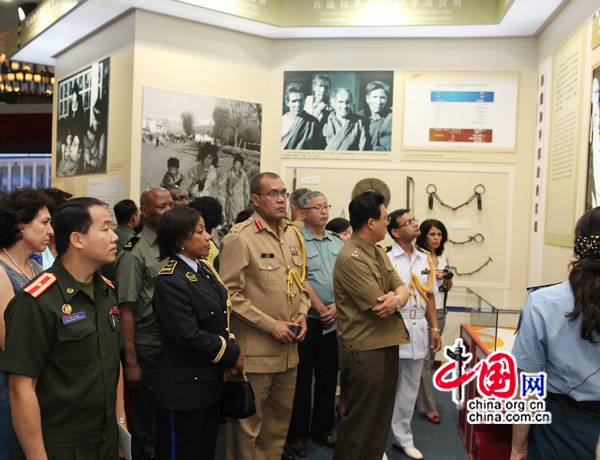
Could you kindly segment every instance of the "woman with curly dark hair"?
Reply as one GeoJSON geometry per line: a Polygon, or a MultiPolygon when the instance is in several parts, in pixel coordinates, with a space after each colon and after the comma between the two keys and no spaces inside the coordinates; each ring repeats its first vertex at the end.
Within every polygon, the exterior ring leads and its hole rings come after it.
{"type": "Polygon", "coordinates": [[[537,373],[545,371],[547,391],[544,409],[552,415],[551,424],[514,424],[513,430],[511,459],[594,459],[600,431],[600,207],[596,207],[579,218],[575,231],[574,252],[576,258],[570,265],[569,281],[534,291],[528,296],[523,313],[522,323],[512,351],[520,372],[537,373]]]}
{"type": "MultiPolygon", "coordinates": [[[[448,258],[443,254],[445,244],[448,239],[448,233],[446,227],[441,221],[434,219],[426,219],[420,225],[420,234],[416,240],[416,246],[429,251],[435,271],[435,285],[433,290],[436,306],[436,314],[441,335],[445,326],[446,312],[445,305],[448,290],[452,287],[452,279],[447,279],[448,258]]],[[[441,421],[434,398],[432,378],[432,365],[435,358],[435,354],[431,349],[425,358],[417,400],[417,411],[426,412],[427,419],[432,423],[439,424],[441,421]]],[[[429,339],[431,342],[431,328],[429,325],[428,330],[429,339]]]]}
{"type": "MultiPolygon", "coordinates": [[[[20,189],[0,197],[0,267],[0,361],[3,353],[5,341],[5,334],[4,311],[15,293],[43,271],[42,267],[29,257],[35,252],[43,252],[53,235],[50,213],[48,209],[52,204],[51,200],[43,192],[31,189],[20,189]]],[[[11,459],[16,439],[12,425],[8,391],[8,376],[0,372],[0,446],[0,459],[11,459]]]]}

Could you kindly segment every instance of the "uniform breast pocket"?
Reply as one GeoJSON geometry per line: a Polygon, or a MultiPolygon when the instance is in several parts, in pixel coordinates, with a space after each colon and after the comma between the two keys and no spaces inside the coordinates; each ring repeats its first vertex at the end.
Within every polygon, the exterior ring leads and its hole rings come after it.
{"type": "Polygon", "coordinates": [[[193,314],[196,316],[199,327],[207,332],[218,333],[226,328],[226,311],[217,305],[207,304],[209,305],[201,305],[196,307],[193,314]]]}
{"type": "Polygon", "coordinates": [[[279,262],[273,259],[258,259],[258,267],[261,280],[264,285],[275,285],[281,283],[285,281],[285,275],[281,272],[282,268],[279,262]]]}
{"type": "Polygon", "coordinates": [[[57,329],[57,362],[61,365],[66,367],[81,366],[91,363],[97,357],[98,349],[96,329],[90,320],[84,320],[64,325],[60,325],[57,329]]]}
{"type": "Polygon", "coordinates": [[[307,250],[307,257],[308,267],[310,272],[316,272],[321,270],[322,266],[322,262],[319,253],[315,251],[316,252],[308,252],[307,250]]]}

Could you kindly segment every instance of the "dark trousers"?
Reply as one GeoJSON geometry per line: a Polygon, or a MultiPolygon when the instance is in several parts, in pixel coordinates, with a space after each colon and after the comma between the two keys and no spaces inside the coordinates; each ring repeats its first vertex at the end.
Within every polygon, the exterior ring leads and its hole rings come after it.
{"type": "MultiPolygon", "coordinates": [[[[119,438],[116,420],[106,431],[106,439],[100,442],[75,446],[57,447],[45,447],[48,460],[118,460],[119,456],[118,442],[119,438]]],[[[14,451],[13,460],[26,460],[26,457],[18,441],[14,451]]]]}
{"type": "Polygon", "coordinates": [[[345,410],[341,417],[333,460],[381,460],[385,449],[392,418],[398,378],[399,356],[398,345],[380,349],[361,351],[339,351],[339,362],[341,373],[341,386],[345,388],[347,401],[345,410]]]}
{"type": "Polygon", "coordinates": [[[527,459],[532,460],[592,459],[596,458],[596,447],[600,433],[600,415],[598,411],[594,412],[579,408],[568,406],[568,420],[562,412],[558,402],[546,397],[546,410],[552,414],[552,424],[537,424],[531,426],[530,444],[527,459]]]}
{"type": "Polygon", "coordinates": [[[331,332],[324,335],[321,321],[313,318],[307,318],[307,333],[304,341],[298,344],[299,363],[293,409],[287,438],[288,442],[306,441],[309,436],[320,438],[331,434],[335,421],[335,395],[337,383],[338,359],[336,332],[331,332]],[[314,401],[311,414],[311,404],[313,373],[315,378],[314,389],[314,401]]]}
{"type": "Polygon", "coordinates": [[[160,351],[160,347],[137,345],[136,350],[138,361],[142,371],[142,384],[141,388],[132,391],[131,414],[130,412],[128,427],[132,436],[131,446],[133,460],[141,460],[144,450],[146,437],[150,434],[153,426],[155,415],[155,409],[153,401],[152,386],[155,365],[160,351]]]}
{"type": "Polygon", "coordinates": [[[156,451],[158,460],[176,460],[180,459],[193,460],[214,460],[218,430],[220,410],[220,400],[218,402],[206,408],[198,410],[174,410],[156,409],[157,439],[156,451]]]}

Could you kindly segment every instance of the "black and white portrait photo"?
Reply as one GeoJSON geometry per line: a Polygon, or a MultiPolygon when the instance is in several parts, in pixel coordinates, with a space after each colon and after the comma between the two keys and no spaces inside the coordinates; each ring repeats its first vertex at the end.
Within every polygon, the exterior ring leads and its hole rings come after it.
{"type": "Polygon", "coordinates": [[[281,146],[282,151],[298,150],[339,152],[364,151],[391,152],[392,133],[393,71],[285,71],[284,76],[284,88],[282,110],[282,123],[281,146]]]}
{"type": "Polygon", "coordinates": [[[109,80],[110,72],[110,58],[106,58],[75,74],[60,81],[58,85],[57,147],[56,170],[56,176],[70,176],[82,174],[101,173],[106,173],[109,80]]]}
{"type": "Polygon", "coordinates": [[[144,87],[143,100],[142,154],[141,169],[141,192],[153,186],[167,187],[173,185],[179,186],[190,202],[195,198],[209,196],[218,199],[223,209],[223,227],[230,227],[238,214],[250,205],[249,181],[260,171],[262,104],[149,87],[144,87]]]}
{"type": "Polygon", "coordinates": [[[591,109],[590,122],[589,145],[588,168],[588,174],[586,200],[586,211],[598,206],[600,206],[600,66],[593,71],[591,94],[591,109]]]}

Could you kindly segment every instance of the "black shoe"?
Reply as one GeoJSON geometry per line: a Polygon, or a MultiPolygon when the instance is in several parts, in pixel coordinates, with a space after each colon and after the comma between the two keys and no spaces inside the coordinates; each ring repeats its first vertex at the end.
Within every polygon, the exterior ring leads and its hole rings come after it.
{"type": "Polygon", "coordinates": [[[295,457],[293,453],[291,452],[286,444],[284,447],[281,458],[281,460],[295,460],[295,457]]]}

